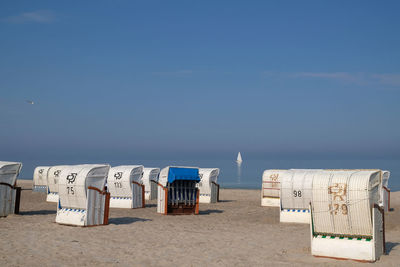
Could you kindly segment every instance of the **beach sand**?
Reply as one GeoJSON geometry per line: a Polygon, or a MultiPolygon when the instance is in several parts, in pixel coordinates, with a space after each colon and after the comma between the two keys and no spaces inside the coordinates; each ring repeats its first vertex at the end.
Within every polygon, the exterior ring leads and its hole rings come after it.
{"type": "MultiPolygon", "coordinates": [[[[220,193],[221,202],[214,204],[200,204],[200,215],[167,216],[156,213],[156,201],[147,202],[145,209],[110,209],[110,225],[85,228],[59,225],[55,223],[56,211],[56,203],[46,203],[44,193],[31,192],[31,181],[18,180],[18,185],[23,187],[21,199],[21,211],[19,215],[11,215],[5,218],[0,218],[1,237],[0,242],[0,265],[5,266],[56,266],[63,265],[102,266],[109,265],[132,266],[251,266],[288,265],[360,265],[364,263],[313,257],[310,252],[310,232],[309,225],[279,223],[279,213],[277,208],[260,207],[260,190],[244,190],[222,189],[220,193]]],[[[381,257],[374,265],[400,266],[400,192],[394,192],[391,199],[394,210],[386,215],[386,243],[389,253],[381,257]]]]}

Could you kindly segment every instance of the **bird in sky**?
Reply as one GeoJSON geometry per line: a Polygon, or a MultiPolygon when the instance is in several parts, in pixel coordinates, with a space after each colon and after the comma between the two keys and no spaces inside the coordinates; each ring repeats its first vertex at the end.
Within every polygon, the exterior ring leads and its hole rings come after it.
{"type": "Polygon", "coordinates": [[[30,100],[26,100],[27,103],[33,105],[34,103],[34,101],[30,100]]]}

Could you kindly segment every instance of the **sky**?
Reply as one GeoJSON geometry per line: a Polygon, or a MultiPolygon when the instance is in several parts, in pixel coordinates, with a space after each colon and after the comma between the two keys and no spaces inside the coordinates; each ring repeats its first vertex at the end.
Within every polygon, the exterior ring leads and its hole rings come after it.
{"type": "Polygon", "coordinates": [[[117,1],[1,1],[0,7],[0,159],[7,160],[87,157],[134,158],[157,159],[188,157],[211,158],[235,157],[238,150],[250,158],[336,158],[400,158],[400,33],[399,1],[117,1]]]}

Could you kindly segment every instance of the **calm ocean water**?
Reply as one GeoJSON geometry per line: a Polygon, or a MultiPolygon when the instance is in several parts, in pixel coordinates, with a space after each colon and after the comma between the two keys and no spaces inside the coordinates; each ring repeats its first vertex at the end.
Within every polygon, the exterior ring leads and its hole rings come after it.
{"type": "Polygon", "coordinates": [[[106,162],[113,166],[129,164],[136,165],[143,165],[147,167],[158,167],[162,168],[166,166],[173,165],[205,167],[215,167],[220,169],[219,183],[226,188],[235,188],[258,189],[261,187],[261,180],[262,174],[265,169],[311,168],[332,169],[342,168],[343,169],[382,169],[389,170],[391,174],[389,182],[389,186],[392,191],[400,191],[400,160],[306,160],[245,160],[239,167],[234,160],[213,160],[123,160],[113,161],[85,160],[63,161],[59,160],[55,161],[47,160],[27,160],[23,161],[23,167],[22,172],[19,177],[21,179],[32,179],[34,168],[37,166],[71,164],[96,163],[102,163],[106,162]]]}

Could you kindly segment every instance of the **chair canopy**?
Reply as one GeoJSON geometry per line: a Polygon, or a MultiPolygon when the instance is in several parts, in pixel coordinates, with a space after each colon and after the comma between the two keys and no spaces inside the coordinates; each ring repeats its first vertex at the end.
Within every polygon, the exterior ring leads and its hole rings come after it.
{"type": "Polygon", "coordinates": [[[312,191],[312,218],[314,232],[322,235],[326,234],[344,236],[370,237],[373,233],[371,208],[379,202],[379,188],[382,172],[379,170],[326,170],[316,173],[314,177],[312,191]]]}
{"type": "Polygon", "coordinates": [[[59,177],[60,177],[63,170],[64,169],[69,167],[69,165],[60,165],[56,166],[53,166],[49,169],[47,177],[48,192],[53,193],[58,193],[58,185],[59,177]]]}
{"type": "Polygon", "coordinates": [[[50,168],[49,166],[39,166],[35,168],[33,178],[34,186],[47,186],[47,180],[48,172],[50,168]]]}
{"type": "Polygon", "coordinates": [[[17,177],[19,174],[22,167],[22,163],[16,162],[14,162],[0,161],[0,182],[3,183],[13,186],[15,185],[17,177]]]}
{"type": "Polygon", "coordinates": [[[199,171],[199,167],[194,167],[174,166],[170,166],[163,168],[160,173],[159,183],[164,186],[166,187],[167,183],[172,183],[177,180],[184,181],[195,181],[196,183],[200,181],[199,171]]]}
{"type": "Polygon", "coordinates": [[[110,166],[106,164],[84,164],[82,165],[73,165],[64,167],[59,178],[58,184],[59,186],[59,191],[60,203],[63,208],[67,208],[86,209],[87,205],[87,191],[89,187],[96,188],[96,190],[103,191],[105,185],[106,179],[110,166]]]}
{"type": "Polygon", "coordinates": [[[279,198],[280,196],[280,187],[282,176],[283,174],[287,172],[287,170],[284,170],[273,169],[269,170],[265,170],[263,173],[262,180],[262,197],[268,197],[279,198]]]}
{"type": "Polygon", "coordinates": [[[218,176],[220,171],[218,168],[200,168],[199,171],[199,175],[201,180],[199,184],[200,192],[202,194],[211,194],[211,186],[212,182],[217,183],[218,176]]]}
{"type": "Polygon", "coordinates": [[[283,173],[281,180],[281,197],[280,195],[282,209],[290,209],[309,210],[309,204],[312,198],[311,191],[312,193],[312,184],[313,178],[316,172],[321,170],[309,169],[310,170],[302,169],[291,169],[283,173]]]}
{"type": "Polygon", "coordinates": [[[140,183],[142,179],[143,173],[143,165],[123,165],[121,166],[117,166],[110,168],[107,180],[108,189],[112,197],[132,197],[132,192],[133,182],[140,183]]]}
{"type": "Polygon", "coordinates": [[[151,181],[155,181],[158,182],[159,172],[160,174],[160,169],[158,168],[154,168],[146,167],[144,168],[143,169],[143,174],[141,182],[145,185],[146,188],[151,186],[151,181]]]}

